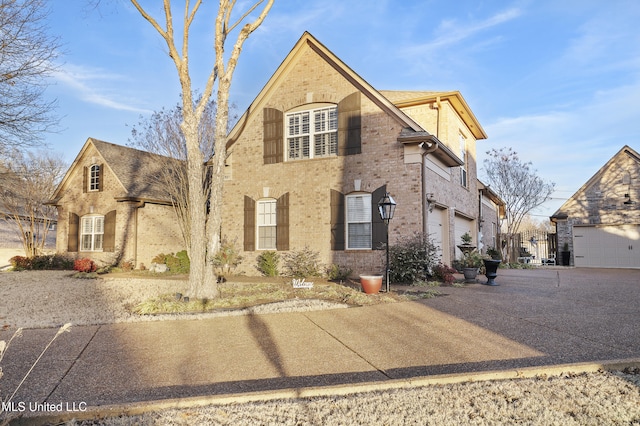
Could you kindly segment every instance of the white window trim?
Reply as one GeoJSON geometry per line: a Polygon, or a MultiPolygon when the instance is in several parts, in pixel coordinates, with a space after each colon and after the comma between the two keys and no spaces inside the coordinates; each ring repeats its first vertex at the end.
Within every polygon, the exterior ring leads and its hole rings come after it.
{"type": "Polygon", "coordinates": [[[104,245],[104,216],[98,215],[88,215],[82,217],[80,221],[80,252],[102,252],[104,245]],[[85,247],[85,236],[89,236],[89,241],[90,243],[88,248],[85,247]],[[90,220],[91,221],[90,232],[85,232],[87,229],[86,223],[90,220]],[[98,240],[96,236],[100,236],[99,240],[99,244],[97,244],[98,240]]]}
{"type": "Polygon", "coordinates": [[[346,250],[372,250],[372,221],[371,200],[372,194],[366,193],[355,193],[353,194],[349,194],[345,196],[345,230],[346,250]],[[350,224],[369,224],[369,242],[368,247],[351,247],[351,242],[349,236],[349,230],[350,224]],[[351,218],[354,220],[350,220],[350,200],[358,197],[362,197],[365,210],[363,216],[359,218],[351,218]]]}
{"type": "Polygon", "coordinates": [[[461,158],[464,164],[460,166],[460,183],[462,187],[468,188],[469,181],[468,176],[468,168],[467,166],[468,160],[467,139],[461,131],[459,134],[460,148],[461,158]]]}
{"type": "Polygon", "coordinates": [[[100,173],[102,173],[101,166],[98,164],[92,164],[88,170],[88,177],[87,181],[88,186],[87,190],[90,192],[95,192],[100,190],[100,173]],[[94,170],[97,169],[96,175],[94,177],[94,170]]]}
{"type": "Polygon", "coordinates": [[[256,210],[256,244],[257,250],[277,250],[277,242],[275,236],[273,246],[266,247],[261,245],[260,232],[261,228],[272,227],[277,236],[277,203],[276,199],[263,199],[257,201],[256,210]],[[267,204],[271,205],[273,210],[269,215],[269,223],[262,223],[266,217],[261,211],[261,207],[267,204]]]}
{"type": "Polygon", "coordinates": [[[296,109],[285,114],[285,146],[286,160],[291,161],[304,160],[316,158],[323,158],[337,156],[338,144],[338,115],[337,106],[332,104],[323,104],[307,109],[296,109]],[[324,148],[322,153],[316,153],[316,136],[326,135],[330,140],[323,143],[324,148]],[[291,143],[294,138],[298,139],[299,146],[295,151],[299,151],[299,155],[291,156],[291,143]],[[324,120],[320,121],[316,121],[318,114],[324,115],[324,120]],[[296,116],[300,118],[297,123],[292,123],[291,119],[296,116]],[[320,128],[318,124],[325,124],[324,128],[320,128]],[[308,152],[306,156],[304,155],[305,147],[308,152]]]}

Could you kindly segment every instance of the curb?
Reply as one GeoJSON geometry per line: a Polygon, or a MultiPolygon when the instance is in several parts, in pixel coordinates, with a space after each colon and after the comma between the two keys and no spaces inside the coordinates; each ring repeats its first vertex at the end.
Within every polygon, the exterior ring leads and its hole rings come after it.
{"type": "Polygon", "coordinates": [[[16,419],[10,424],[23,425],[59,424],[72,420],[91,420],[122,416],[133,416],[155,411],[194,408],[214,405],[239,404],[253,402],[264,402],[276,400],[345,395],[365,392],[382,391],[436,385],[531,378],[539,376],[558,376],[588,373],[621,371],[627,369],[640,369],[640,358],[567,364],[539,367],[528,367],[517,369],[489,371],[485,372],[448,374],[400,379],[333,386],[290,389],[193,397],[89,407],[85,411],[51,414],[37,415],[16,419]]]}

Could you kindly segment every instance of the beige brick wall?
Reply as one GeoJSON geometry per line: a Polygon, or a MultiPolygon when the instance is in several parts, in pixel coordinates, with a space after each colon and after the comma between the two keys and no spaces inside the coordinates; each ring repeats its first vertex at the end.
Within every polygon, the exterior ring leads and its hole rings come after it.
{"type": "Polygon", "coordinates": [[[113,264],[121,260],[134,261],[137,268],[141,262],[149,267],[152,257],[161,252],[176,252],[183,249],[182,238],[175,238],[180,235],[178,226],[170,217],[174,215],[172,207],[148,204],[141,208],[142,204],[135,202],[117,202],[115,198],[124,195],[124,189],[108,166],[103,167],[103,191],[83,193],[83,169],[94,164],[103,164],[104,162],[97,151],[90,145],[78,162],[61,191],[61,197],[58,207],[58,221],[56,245],[56,252],[67,253],[69,233],[69,213],[74,213],[81,217],[90,214],[104,215],[116,209],[116,239],[114,252],[83,252],[69,253],[77,258],[88,257],[102,265],[113,264]],[[157,218],[150,219],[150,215],[157,218]],[[137,234],[140,238],[136,239],[137,234]]]}
{"type": "MultiPolygon", "coordinates": [[[[637,160],[623,152],[618,155],[610,166],[595,176],[593,181],[584,190],[576,194],[561,207],[561,211],[569,216],[567,220],[558,220],[556,225],[558,242],[558,250],[562,250],[566,242],[569,246],[569,250],[574,254],[573,243],[573,225],[595,224],[593,225],[608,224],[616,225],[623,224],[640,224],[640,211],[637,204],[624,204],[625,194],[629,194],[632,201],[640,202],[640,166],[637,160]]],[[[573,265],[573,255],[571,261],[573,265]]]]}
{"type": "MultiPolygon", "coordinates": [[[[403,156],[404,148],[397,140],[401,127],[400,123],[387,115],[363,95],[361,108],[362,120],[362,153],[357,155],[305,160],[263,165],[262,111],[255,111],[239,139],[231,148],[233,159],[232,179],[225,181],[222,236],[235,237],[242,248],[243,224],[243,204],[245,194],[257,200],[264,197],[277,198],[286,192],[290,193],[290,249],[297,250],[307,246],[320,253],[322,261],[326,264],[334,263],[351,268],[354,275],[362,273],[383,272],[383,251],[330,251],[330,190],[334,189],[346,194],[354,190],[354,180],[361,179],[361,191],[371,192],[384,184],[398,203],[395,216],[390,225],[390,241],[392,245],[399,237],[423,231],[422,167],[420,163],[405,164],[403,156]]],[[[287,72],[285,82],[279,86],[271,88],[265,105],[285,112],[293,108],[315,102],[337,103],[357,89],[314,53],[307,50],[302,54],[298,63],[287,72]]],[[[478,209],[475,155],[475,139],[448,103],[442,103],[445,113],[441,116],[440,137],[455,153],[459,153],[458,133],[463,132],[467,138],[469,155],[468,175],[469,183],[467,189],[460,185],[459,169],[452,169],[449,181],[425,168],[426,191],[434,193],[437,199],[447,206],[448,219],[452,225],[448,227],[449,247],[454,247],[454,215],[459,212],[475,220],[478,209]]],[[[426,106],[417,114],[430,132],[435,126],[435,111],[426,106]]],[[[260,251],[245,253],[245,260],[240,270],[248,274],[256,274],[255,261],[260,251]]]]}

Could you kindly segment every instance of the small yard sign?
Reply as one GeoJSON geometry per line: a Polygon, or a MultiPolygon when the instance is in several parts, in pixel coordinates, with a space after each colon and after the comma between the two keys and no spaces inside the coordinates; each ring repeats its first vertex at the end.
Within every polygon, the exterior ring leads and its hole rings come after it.
{"type": "Polygon", "coordinates": [[[300,279],[296,279],[294,278],[292,282],[293,286],[293,288],[306,288],[308,289],[313,287],[313,282],[307,282],[306,283],[305,278],[300,279]]]}

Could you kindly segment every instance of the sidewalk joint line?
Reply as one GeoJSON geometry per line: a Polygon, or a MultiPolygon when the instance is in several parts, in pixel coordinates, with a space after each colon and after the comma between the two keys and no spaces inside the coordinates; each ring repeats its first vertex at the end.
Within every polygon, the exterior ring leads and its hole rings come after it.
{"type": "Polygon", "coordinates": [[[51,391],[46,397],[43,402],[48,401],[50,397],[54,394],[57,389],[62,383],[70,371],[76,364],[77,362],[82,356],[90,344],[94,339],[98,332],[103,326],[102,324],[97,326],[95,331],[91,337],[84,346],[78,355],[64,372],[63,374],[51,391]]]}
{"type": "Polygon", "coordinates": [[[392,380],[395,379],[391,376],[384,370],[371,363],[371,362],[356,351],[336,336],[321,326],[310,318],[307,313],[303,313],[303,316],[309,320],[313,324],[321,330],[354,354],[383,375],[388,379],[392,380]]]}

